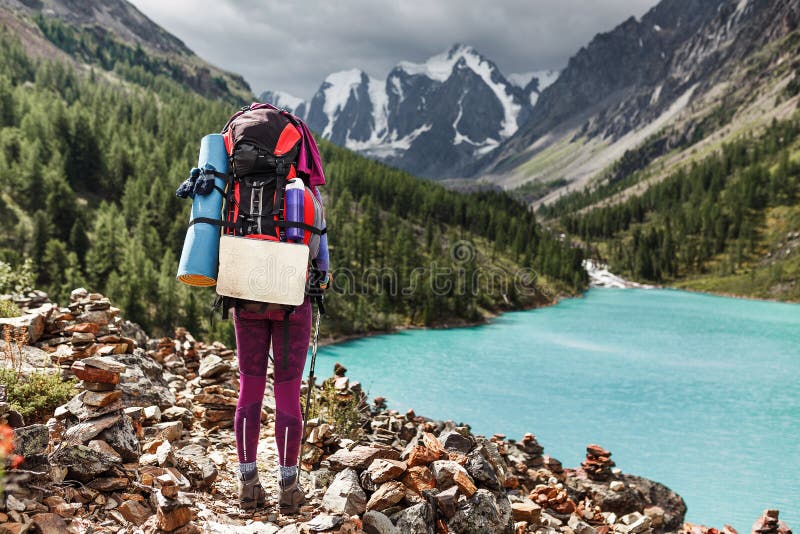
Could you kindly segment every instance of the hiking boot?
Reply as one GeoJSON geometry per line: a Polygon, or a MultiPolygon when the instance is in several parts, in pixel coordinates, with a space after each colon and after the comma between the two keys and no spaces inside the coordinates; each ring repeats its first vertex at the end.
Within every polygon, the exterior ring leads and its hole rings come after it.
{"type": "Polygon", "coordinates": [[[301,506],[307,501],[304,493],[296,479],[290,483],[286,484],[279,482],[278,501],[280,513],[286,515],[294,515],[298,513],[301,506]]]}
{"type": "Polygon", "coordinates": [[[240,473],[239,478],[239,496],[240,508],[243,510],[253,510],[265,504],[265,493],[261,485],[258,475],[256,473],[251,479],[244,479],[240,473]]]}

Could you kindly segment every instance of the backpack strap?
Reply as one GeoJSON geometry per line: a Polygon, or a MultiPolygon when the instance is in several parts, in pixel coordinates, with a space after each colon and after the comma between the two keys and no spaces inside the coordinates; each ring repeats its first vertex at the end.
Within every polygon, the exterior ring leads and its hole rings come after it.
{"type": "Polygon", "coordinates": [[[189,222],[189,226],[200,223],[213,225],[218,226],[225,228],[237,228],[237,223],[231,223],[218,219],[209,218],[205,217],[197,217],[189,222]]]}
{"type": "Polygon", "coordinates": [[[312,225],[303,222],[295,221],[276,221],[274,224],[275,227],[284,228],[299,228],[314,234],[318,235],[322,235],[327,233],[327,228],[323,228],[321,229],[312,225]]]}
{"type": "Polygon", "coordinates": [[[277,177],[276,186],[275,199],[273,207],[272,215],[278,216],[283,207],[283,198],[286,185],[286,179],[290,169],[290,165],[286,165],[284,158],[279,156],[276,160],[276,173],[277,177]]]}

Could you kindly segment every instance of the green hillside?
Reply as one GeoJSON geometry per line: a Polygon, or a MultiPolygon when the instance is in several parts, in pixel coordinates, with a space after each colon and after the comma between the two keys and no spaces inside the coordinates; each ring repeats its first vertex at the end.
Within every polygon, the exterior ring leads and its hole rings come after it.
{"type": "MultiPolygon", "coordinates": [[[[124,309],[126,316],[152,330],[166,332],[178,324],[208,332],[208,308],[214,292],[184,287],[174,279],[188,218],[189,202],[175,198],[174,191],[196,161],[200,137],[218,130],[236,108],[229,97],[212,99],[197,92],[184,78],[173,79],[165,66],[139,49],[131,56],[123,43],[111,47],[109,35],[101,48],[83,30],[43,28],[81,63],[32,58],[17,37],[5,29],[0,34],[0,239],[0,259],[16,268],[31,260],[39,286],[64,303],[70,289],[82,285],[107,294],[124,309]]],[[[329,185],[325,190],[336,290],[330,299],[329,334],[338,336],[387,329],[400,325],[436,325],[478,320],[489,313],[553,301],[557,294],[577,292],[586,285],[586,276],[580,266],[583,253],[542,229],[526,206],[501,193],[458,194],[325,143],[321,144],[329,185]],[[449,273],[450,283],[441,284],[441,272],[449,273]],[[391,280],[384,275],[389,268],[397,272],[391,280]]],[[[230,334],[229,325],[218,325],[216,335],[230,334]]]]}
{"type": "MultiPolygon", "coordinates": [[[[638,280],[675,285],[679,287],[763,298],[799,301],[800,295],[800,112],[783,121],[774,120],[764,131],[751,131],[724,145],[721,149],[675,170],[661,181],[649,186],[643,193],[633,193],[621,198],[617,195],[641,178],[641,174],[634,173],[591,190],[566,196],[540,212],[558,222],[568,232],[579,237],[618,272],[638,280]]],[[[796,94],[797,84],[789,84],[785,91],[791,95],[796,94]]]]}

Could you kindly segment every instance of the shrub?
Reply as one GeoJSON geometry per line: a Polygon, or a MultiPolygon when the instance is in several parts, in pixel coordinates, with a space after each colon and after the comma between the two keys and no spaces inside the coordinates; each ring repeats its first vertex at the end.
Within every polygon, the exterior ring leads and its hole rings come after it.
{"type": "MultiPolygon", "coordinates": [[[[347,394],[341,394],[335,389],[332,379],[324,382],[319,389],[315,388],[312,398],[309,419],[319,418],[320,422],[324,422],[330,424],[338,435],[357,441],[363,436],[363,429],[368,419],[369,410],[363,394],[359,396],[351,392],[347,394]]],[[[305,410],[305,395],[301,398],[303,410],[305,410]]]]}
{"type": "Polygon", "coordinates": [[[64,381],[59,374],[37,372],[27,375],[18,374],[14,369],[5,368],[0,370],[0,383],[6,387],[6,397],[12,408],[16,410],[25,418],[26,424],[45,421],[52,416],[55,408],[69,400],[74,393],[75,379],[64,381]]]}
{"type": "Polygon", "coordinates": [[[21,315],[21,311],[14,302],[8,299],[0,299],[0,318],[4,318],[17,317],[21,315]]]}
{"type": "Polygon", "coordinates": [[[13,266],[7,263],[0,261],[0,294],[23,294],[32,290],[36,279],[32,261],[29,259],[18,266],[13,266]]]}

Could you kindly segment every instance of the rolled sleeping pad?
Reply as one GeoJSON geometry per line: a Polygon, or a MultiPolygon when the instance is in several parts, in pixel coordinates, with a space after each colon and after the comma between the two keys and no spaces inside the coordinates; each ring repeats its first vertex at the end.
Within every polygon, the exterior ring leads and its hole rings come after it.
{"type": "MultiPolygon", "coordinates": [[[[178,280],[190,286],[206,287],[215,285],[217,281],[219,244],[221,227],[207,223],[195,223],[188,228],[179,264],[177,276],[178,280]]],[[[202,138],[199,156],[198,167],[202,169],[211,166],[220,173],[226,174],[228,170],[228,157],[223,138],[221,134],[209,134],[202,138]]],[[[223,195],[215,189],[206,196],[194,195],[190,220],[200,217],[222,220],[223,195]]],[[[225,180],[215,176],[215,185],[223,191],[226,186],[225,180]]]]}

